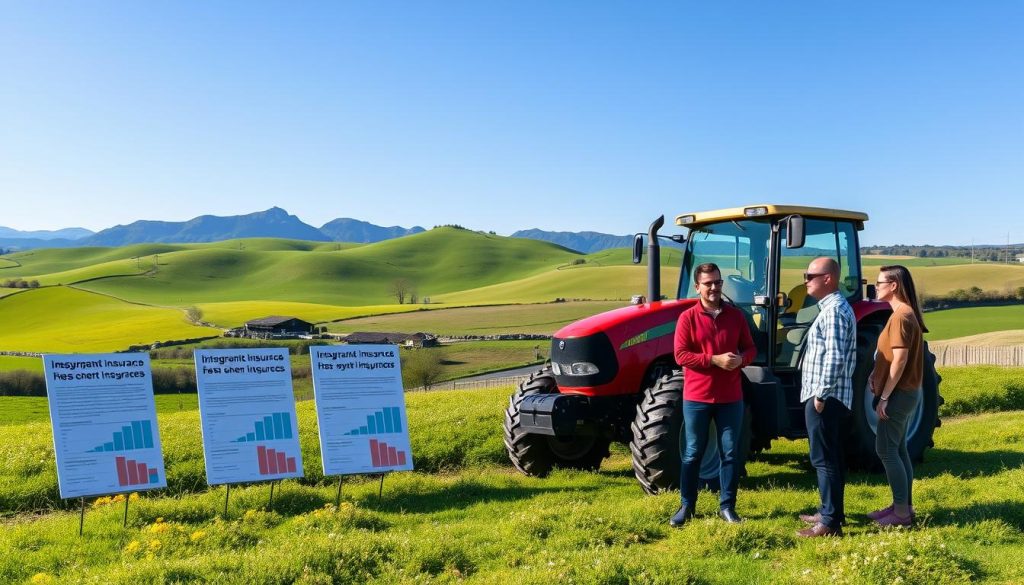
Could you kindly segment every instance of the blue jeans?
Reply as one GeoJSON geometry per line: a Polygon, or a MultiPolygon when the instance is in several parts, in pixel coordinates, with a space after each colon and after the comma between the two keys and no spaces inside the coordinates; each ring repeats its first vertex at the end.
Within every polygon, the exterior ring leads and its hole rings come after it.
{"type": "Polygon", "coordinates": [[[829,396],[825,401],[823,411],[819,414],[814,407],[814,397],[805,401],[805,418],[809,442],[811,464],[816,469],[818,487],[821,504],[819,510],[822,524],[837,530],[845,522],[844,505],[844,494],[846,478],[845,454],[841,436],[844,418],[851,413],[842,402],[829,396]]]}
{"type": "Polygon", "coordinates": [[[708,403],[684,400],[683,406],[686,446],[683,454],[680,485],[682,504],[693,511],[696,505],[698,480],[701,463],[708,441],[710,423],[713,419],[715,423],[721,465],[720,476],[721,487],[720,496],[720,508],[731,508],[735,507],[738,478],[738,471],[736,463],[738,443],[743,419],[744,405],[742,401],[727,403],[708,403]]]}

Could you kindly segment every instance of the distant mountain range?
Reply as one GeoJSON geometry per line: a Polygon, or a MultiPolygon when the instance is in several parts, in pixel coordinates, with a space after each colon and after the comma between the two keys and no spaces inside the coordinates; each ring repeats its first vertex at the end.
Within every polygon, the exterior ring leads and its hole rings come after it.
{"type": "MultiPolygon", "coordinates": [[[[51,231],[20,231],[0,226],[0,248],[19,250],[44,247],[55,248],[91,246],[115,247],[140,243],[199,243],[251,237],[268,237],[315,241],[327,241],[371,243],[423,232],[425,228],[418,226],[408,228],[397,226],[385,227],[350,218],[335,219],[318,228],[305,223],[281,208],[274,207],[265,211],[235,216],[204,215],[182,222],[142,220],[109,228],[96,233],[82,228],[73,228],[51,231]]],[[[512,236],[550,242],[581,253],[591,253],[611,248],[628,247],[632,245],[632,235],[621,236],[588,231],[582,232],[558,232],[530,229],[515,232],[512,236]]]]}

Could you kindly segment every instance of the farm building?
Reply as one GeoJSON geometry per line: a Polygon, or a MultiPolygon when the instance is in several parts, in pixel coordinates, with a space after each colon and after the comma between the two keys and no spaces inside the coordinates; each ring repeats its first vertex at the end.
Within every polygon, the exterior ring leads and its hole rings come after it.
{"type": "Polygon", "coordinates": [[[263,318],[247,321],[244,326],[245,335],[252,337],[286,337],[311,334],[313,330],[313,324],[294,317],[284,316],[269,316],[263,318]]]}
{"type": "Polygon", "coordinates": [[[346,336],[344,341],[349,344],[393,344],[410,347],[432,347],[437,345],[437,340],[435,336],[419,332],[413,334],[388,332],[355,332],[346,336]]]}

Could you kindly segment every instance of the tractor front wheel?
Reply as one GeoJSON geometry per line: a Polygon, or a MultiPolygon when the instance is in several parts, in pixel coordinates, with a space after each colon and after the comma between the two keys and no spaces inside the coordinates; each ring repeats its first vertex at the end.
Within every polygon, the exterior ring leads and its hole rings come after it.
{"type": "MultiPolygon", "coordinates": [[[[634,474],[646,493],[655,494],[679,489],[682,451],[685,447],[684,422],[682,412],[683,377],[681,372],[676,371],[669,375],[663,376],[652,386],[646,389],[639,404],[632,425],[633,438],[630,444],[634,474]]],[[[713,425],[708,444],[701,462],[700,479],[714,483],[717,479],[721,464],[713,425]]],[[[750,448],[751,426],[751,416],[748,406],[745,410],[741,432],[737,465],[741,474],[750,448]]]]}
{"type": "Polygon", "coordinates": [[[603,459],[609,455],[609,440],[590,435],[581,435],[569,437],[558,437],[528,433],[522,430],[520,408],[524,398],[532,394],[559,392],[550,368],[544,368],[534,374],[519,386],[510,398],[504,419],[504,441],[508,455],[515,468],[525,474],[533,476],[546,476],[554,467],[590,470],[598,470],[603,459]]]}

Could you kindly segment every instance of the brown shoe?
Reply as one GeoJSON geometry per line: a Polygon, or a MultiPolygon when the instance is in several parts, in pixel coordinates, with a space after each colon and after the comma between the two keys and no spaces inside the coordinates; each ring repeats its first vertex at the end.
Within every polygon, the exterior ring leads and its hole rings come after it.
{"type": "Polygon", "coordinates": [[[831,528],[819,522],[812,526],[796,532],[797,536],[803,537],[814,538],[812,537],[842,536],[842,532],[841,528],[831,528]]]}
{"type": "Polygon", "coordinates": [[[805,514],[800,514],[799,519],[804,522],[812,525],[817,524],[821,522],[821,517],[820,513],[816,513],[811,515],[805,514]]]}

